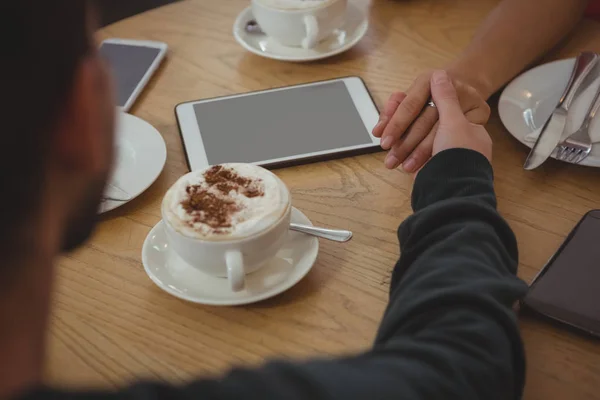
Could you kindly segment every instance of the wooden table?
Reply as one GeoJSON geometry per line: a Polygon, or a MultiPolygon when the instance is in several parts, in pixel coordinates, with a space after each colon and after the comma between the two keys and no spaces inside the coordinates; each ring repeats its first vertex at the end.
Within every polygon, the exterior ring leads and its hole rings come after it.
{"type": "MultiPolygon", "coordinates": [[[[173,109],[178,102],[350,75],[361,75],[381,107],[392,89],[406,89],[418,73],[428,68],[442,66],[454,57],[468,42],[479,22],[497,2],[492,0],[363,1],[370,14],[371,26],[366,38],[349,52],[324,61],[305,64],[286,63],[264,59],[246,52],[234,41],[231,31],[235,16],[250,3],[246,0],[189,0],[142,14],[102,29],[100,37],[120,37],[166,41],[171,49],[168,58],[131,112],[152,123],[162,134],[169,148],[166,169],[158,180],[144,195],[102,219],[94,238],[83,249],[60,260],[46,372],[49,383],[114,386],[142,377],[182,381],[198,375],[220,373],[233,364],[256,364],[271,356],[300,357],[361,351],[370,347],[387,300],[389,277],[399,252],[395,231],[399,223],[410,214],[411,177],[400,171],[385,170],[381,153],[276,171],[292,190],[295,204],[317,224],[354,230],[356,239],[346,245],[323,242],[316,266],[304,280],[283,295],[256,305],[233,308],[204,307],[180,301],[156,288],[143,271],[140,253],[146,234],[160,219],[159,205],[164,191],[187,169],[173,109]]],[[[525,172],[521,167],[528,150],[511,137],[494,114],[488,126],[495,143],[495,170],[500,209],[517,234],[521,251],[520,277],[530,280],[586,211],[600,206],[600,171],[550,161],[534,172],[525,172]]],[[[524,317],[521,323],[528,356],[526,399],[600,399],[600,343],[524,317]]],[[[600,26],[587,21],[553,58],[571,56],[581,49],[600,51],[600,26]]]]}

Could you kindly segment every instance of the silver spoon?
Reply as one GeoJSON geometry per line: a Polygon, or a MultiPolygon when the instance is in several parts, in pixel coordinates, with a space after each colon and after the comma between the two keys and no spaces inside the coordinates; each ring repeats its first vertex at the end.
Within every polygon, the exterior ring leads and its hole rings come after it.
{"type": "Polygon", "coordinates": [[[335,230],[291,223],[290,226],[290,230],[291,230],[322,238],[334,241],[341,242],[347,242],[352,238],[353,234],[351,231],[343,230],[335,230]]]}

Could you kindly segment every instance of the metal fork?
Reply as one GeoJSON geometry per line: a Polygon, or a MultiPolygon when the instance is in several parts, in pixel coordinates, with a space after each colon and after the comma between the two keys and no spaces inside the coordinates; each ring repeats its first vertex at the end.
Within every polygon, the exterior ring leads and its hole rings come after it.
{"type": "Polygon", "coordinates": [[[588,112],[580,128],[557,146],[557,159],[571,163],[578,164],[588,156],[592,148],[592,141],[589,132],[590,124],[599,108],[600,108],[600,88],[599,88],[588,110],[588,112]]]}

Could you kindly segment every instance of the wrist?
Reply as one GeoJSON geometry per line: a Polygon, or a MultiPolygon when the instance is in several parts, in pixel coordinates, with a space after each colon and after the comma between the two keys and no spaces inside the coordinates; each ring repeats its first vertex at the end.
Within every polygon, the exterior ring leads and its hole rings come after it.
{"type": "Polygon", "coordinates": [[[462,59],[459,59],[447,65],[446,70],[451,78],[459,80],[473,87],[480,95],[486,101],[495,91],[494,85],[488,75],[476,67],[470,66],[474,64],[462,59]]]}

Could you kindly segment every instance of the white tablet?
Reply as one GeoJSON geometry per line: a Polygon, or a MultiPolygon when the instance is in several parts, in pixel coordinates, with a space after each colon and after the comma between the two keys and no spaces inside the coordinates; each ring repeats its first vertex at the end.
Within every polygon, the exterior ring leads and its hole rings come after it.
{"type": "Polygon", "coordinates": [[[363,81],[357,77],[346,78],[184,103],[178,105],[175,110],[190,169],[197,170],[212,165],[229,162],[244,162],[269,167],[279,167],[376,151],[380,149],[378,138],[372,136],[371,132],[378,120],[379,113],[363,81]]]}

